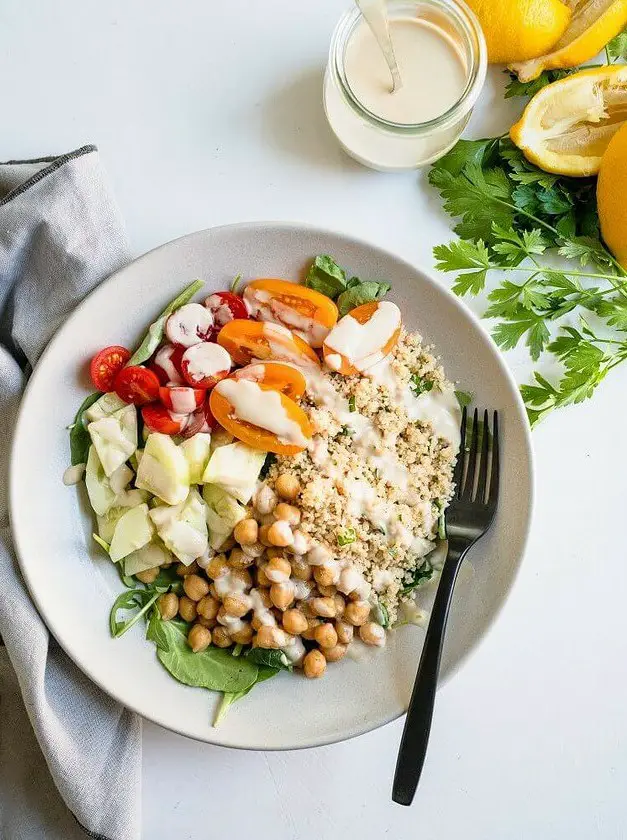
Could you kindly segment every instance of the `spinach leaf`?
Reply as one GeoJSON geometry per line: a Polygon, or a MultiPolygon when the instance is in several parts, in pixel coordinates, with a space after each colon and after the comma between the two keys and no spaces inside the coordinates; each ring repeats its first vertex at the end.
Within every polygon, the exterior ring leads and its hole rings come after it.
{"type": "Polygon", "coordinates": [[[244,655],[249,660],[257,664],[273,668],[278,670],[283,669],[292,671],[292,666],[283,651],[279,650],[259,648],[250,648],[244,655]]]}
{"type": "Polygon", "coordinates": [[[217,727],[224,718],[228,710],[233,703],[247,695],[252,689],[256,685],[275,676],[280,670],[264,665],[260,665],[258,669],[258,673],[256,681],[247,688],[237,692],[224,692],[222,700],[218,708],[212,726],[217,727]]]}
{"type": "Polygon", "coordinates": [[[145,614],[155,602],[161,593],[150,589],[136,588],[138,589],[126,590],[117,597],[111,609],[109,621],[111,634],[114,638],[118,638],[126,632],[145,614]],[[118,612],[133,612],[132,616],[125,620],[118,620],[118,612]]]}
{"type": "Polygon", "coordinates": [[[343,269],[337,264],[333,258],[327,255],[317,255],[310,268],[305,281],[305,285],[329,297],[334,300],[346,287],[346,275],[343,269]]]}
{"type": "Polygon", "coordinates": [[[358,281],[340,294],[337,300],[337,304],[340,316],[344,316],[351,310],[361,305],[382,299],[391,288],[390,284],[384,282],[370,281],[366,281],[362,282],[358,281]]]}
{"type": "Polygon", "coordinates": [[[249,688],[255,683],[258,677],[257,665],[243,656],[234,658],[227,650],[211,647],[195,654],[187,644],[187,625],[177,620],[162,622],[161,628],[166,636],[162,642],[168,646],[167,650],[158,648],[157,655],[163,665],[175,679],[184,684],[219,691],[236,693],[249,688]]]}
{"type": "Polygon", "coordinates": [[[77,412],[74,423],[70,428],[69,436],[70,440],[71,463],[73,467],[78,464],[86,463],[91,440],[83,416],[85,411],[92,405],[102,396],[101,392],[97,392],[88,396],[82,403],[77,412]]]}
{"type": "Polygon", "coordinates": [[[264,479],[266,478],[272,465],[276,462],[277,458],[273,453],[268,453],[260,471],[259,478],[264,479]]]}
{"type": "Polygon", "coordinates": [[[146,335],[138,348],[129,360],[128,365],[139,365],[144,363],[151,357],[158,347],[162,340],[167,319],[172,313],[190,301],[193,297],[203,286],[204,282],[200,280],[196,280],[188,286],[173,300],[168,305],[154,322],[150,326],[146,335]]]}
{"type": "Polygon", "coordinates": [[[150,584],[151,588],[164,592],[171,591],[178,593],[182,590],[182,579],[177,575],[176,570],[177,566],[174,564],[168,567],[164,567],[160,568],[157,578],[150,584]]]}
{"type": "Polygon", "coordinates": [[[429,581],[434,576],[435,570],[427,558],[421,565],[406,576],[402,592],[403,595],[409,594],[411,591],[429,581]]]}
{"type": "Polygon", "coordinates": [[[157,605],[152,610],[148,623],[146,633],[146,639],[154,642],[160,651],[169,652],[170,647],[168,635],[164,628],[165,623],[162,619],[157,605]]]}

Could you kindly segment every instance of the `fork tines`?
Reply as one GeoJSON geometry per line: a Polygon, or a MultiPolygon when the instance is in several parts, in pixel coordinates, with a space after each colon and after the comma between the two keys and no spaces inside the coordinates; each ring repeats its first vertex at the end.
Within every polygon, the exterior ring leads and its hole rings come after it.
{"type": "Polygon", "coordinates": [[[454,480],[456,488],[455,498],[459,501],[485,505],[489,507],[495,507],[498,496],[499,474],[499,441],[498,412],[494,410],[491,429],[489,411],[484,409],[482,421],[479,417],[479,410],[475,409],[470,423],[466,406],[462,414],[460,451],[454,473],[454,480]]]}

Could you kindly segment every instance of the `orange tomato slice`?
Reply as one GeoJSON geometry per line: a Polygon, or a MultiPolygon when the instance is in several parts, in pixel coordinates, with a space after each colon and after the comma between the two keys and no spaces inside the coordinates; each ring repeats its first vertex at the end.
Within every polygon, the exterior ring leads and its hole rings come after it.
{"type": "Polygon", "coordinates": [[[353,375],[364,372],[390,353],[398,342],[401,326],[401,313],[396,305],[388,301],[375,301],[355,308],[342,318],[328,336],[323,345],[323,354],[328,367],[344,375],[353,375]],[[368,333],[363,329],[358,337],[355,330],[351,330],[352,353],[341,352],[334,345],[344,346],[347,338],[347,326],[346,319],[352,319],[362,325],[369,324],[376,315],[377,321],[371,325],[376,334],[371,335],[372,340],[368,341],[368,333]]]}
{"type": "Polygon", "coordinates": [[[306,379],[299,369],[289,364],[280,362],[257,362],[236,370],[231,378],[249,380],[282,393],[291,399],[296,400],[300,399],[306,390],[306,379]]]}
{"type": "Polygon", "coordinates": [[[295,402],[283,393],[261,384],[230,377],[219,383],[211,392],[209,400],[209,407],[216,421],[236,438],[251,447],[263,451],[283,455],[293,455],[303,450],[311,438],[313,433],[307,415],[295,402]],[[262,423],[264,417],[270,418],[269,422],[275,426],[280,425],[282,429],[280,433],[256,424],[254,420],[258,419],[262,423]],[[239,404],[238,410],[243,415],[238,417],[233,401],[237,396],[239,404]],[[238,389],[243,392],[244,401],[240,403],[238,389]],[[264,395],[273,395],[267,400],[264,395]],[[222,393],[231,390],[233,394],[222,393]],[[289,441],[288,436],[294,439],[289,441]]]}
{"type": "Polygon", "coordinates": [[[314,350],[303,340],[281,325],[244,319],[234,319],[226,324],[220,331],[217,337],[217,342],[228,351],[235,362],[240,365],[247,365],[254,359],[264,361],[279,361],[288,362],[305,369],[320,368],[320,361],[314,350]]]}
{"type": "Polygon", "coordinates": [[[284,326],[293,331],[315,348],[321,347],[325,338],[338,320],[338,309],[333,301],[321,293],[297,283],[278,279],[258,279],[248,284],[243,293],[243,297],[253,318],[264,321],[270,321],[284,326]]]}

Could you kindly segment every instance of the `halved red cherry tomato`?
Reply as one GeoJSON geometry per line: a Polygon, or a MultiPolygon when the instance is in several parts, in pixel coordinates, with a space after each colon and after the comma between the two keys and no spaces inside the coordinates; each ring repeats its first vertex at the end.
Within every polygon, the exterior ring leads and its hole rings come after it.
{"type": "Polygon", "coordinates": [[[211,312],[200,304],[193,302],[182,306],[167,318],[165,332],[170,342],[186,347],[208,340],[212,332],[213,326],[213,317],[211,312]]]}
{"type": "Polygon", "coordinates": [[[208,398],[204,407],[205,420],[210,430],[214,430],[220,425],[214,416],[210,406],[210,401],[208,398]]]}
{"type": "Polygon", "coordinates": [[[293,331],[315,348],[321,347],[326,336],[336,323],[338,318],[338,308],[330,298],[314,290],[297,283],[278,279],[260,279],[247,284],[243,294],[244,300],[249,311],[254,318],[279,324],[293,331]]]}
{"type": "Polygon", "coordinates": [[[221,327],[233,319],[247,319],[249,314],[245,304],[241,297],[229,291],[220,291],[212,294],[205,300],[204,305],[211,311],[214,323],[216,327],[221,327]]]}
{"type": "Polygon", "coordinates": [[[401,328],[401,314],[399,309],[394,303],[387,301],[375,301],[355,308],[344,316],[326,338],[323,347],[324,360],[329,368],[344,375],[353,375],[364,372],[390,353],[397,344],[401,328]],[[346,319],[352,319],[362,325],[368,324],[376,317],[378,325],[372,324],[370,334],[367,329],[359,331],[355,324],[348,334],[344,331],[346,319]],[[341,352],[347,343],[346,334],[350,335],[351,353],[341,352]]]}
{"type": "Polygon", "coordinates": [[[232,376],[237,379],[246,379],[281,392],[293,400],[298,400],[304,394],[306,387],[305,377],[299,369],[289,364],[280,362],[257,362],[236,370],[232,376]]]}
{"type": "Polygon", "coordinates": [[[161,401],[168,410],[178,414],[190,414],[203,404],[205,397],[205,390],[184,386],[161,386],[159,390],[159,394],[161,401]]]}
{"type": "Polygon", "coordinates": [[[90,366],[90,375],[95,388],[100,391],[109,392],[113,389],[115,379],[118,373],[130,359],[131,355],[130,351],[121,346],[110,346],[103,349],[96,354],[91,361],[90,366]]]}
{"type": "Polygon", "coordinates": [[[169,344],[165,344],[158,349],[149,368],[155,372],[159,380],[162,385],[173,384],[182,384],[183,380],[181,369],[181,361],[185,348],[179,345],[169,344]]]}
{"type": "Polygon", "coordinates": [[[227,349],[215,343],[204,342],[188,348],[183,355],[181,365],[184,378],[189,384],[198,388],[209,389],[214,387],[216,383],[227,376],[232,366],[232,361],[227,349]]]}
{"type": "Polygon", "coordinates": [[[194,436],[195,434],[203,432],[207,433],[212,430],[207,421],[205,411],[205,406],[203,405],[196,410],[196,411],[189,415],[181,432],[181,436],[186,439],[194,436]]]}
{"type": "Polygon", "coordinates": [[[226,324],[218,335],[218,343],[226,349],[237,364],[246,365],[254,359],[266,361],[282,361],[291,363],[306,370],[319,369],[320,361],[314,350],[307,343],[284,327],[278,324],[236,319],[226,324]]]}
{"type": "MultiPolygon", "coordinates": [[[[256,412],[252,412],[247,419],[237,415],[227,392],[234,388],[252,387],[253,383],[229,378],[218,384],[210,393],[209,403],[213,415],[219,424],[239,440],[256,449],[283,455],[293,455],[303,450],[312,436],[312,429],[306,414],[296,403],[284,394],[261,385],[257,385],[258,390],[254,396],[260,408],[263,401],[262,393],[273,394],[276,399],[270,408],[273,418],[282,411],[284,421],[290,421],[299,440],[292,442],[286,442],[283,436],[279,437],[274,431],[255,424],[256,412]]],[[[259,420],[264,412],[259,411],[259,420]]]]}
{"type": "Polygon", "coordinates": [[[114,388],[119,397],[125,402],[137,405],[143,405],[159,399],[159,380],[155,373],[142,366],[130,366],[122,369],[115,377],[114,388]]]}
{"type": "Polygon", "coordinates": [[[176,435],[181,433],[187,420],[185,416],[172,414],[161,403],[155,403],[148,405],[144,405],[141,410],[143,420],[145,425],[150,432],[156,432],[168,435],[176,435]]]}

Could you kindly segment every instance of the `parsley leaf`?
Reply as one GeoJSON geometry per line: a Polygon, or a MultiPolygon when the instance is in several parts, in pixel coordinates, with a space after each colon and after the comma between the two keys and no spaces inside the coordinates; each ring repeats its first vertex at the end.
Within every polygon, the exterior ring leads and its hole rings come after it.
{"type": "Polygon", "coordinates": [[[331,256],[325,255],[317,255],[310,268],[305,281],[305,285],[329,297],[334,300],[346,287],[346,273],[335,261],[331,256]]]}
{"type": "Polygon", "coordinates": [[[627,29],[626,29],[611,40],[606,46],[607,55],[612,62],[618,60],[618,59],[627,60],[627,29]]]}
{"type": "Polygon", "coordinates": [[[430,392],[433,388],[435,383],[431,380],[421,377],[416,373],[411,376],[410,383],[410,387],[413,393],[417,397],[423,393],[430,392]]]}

